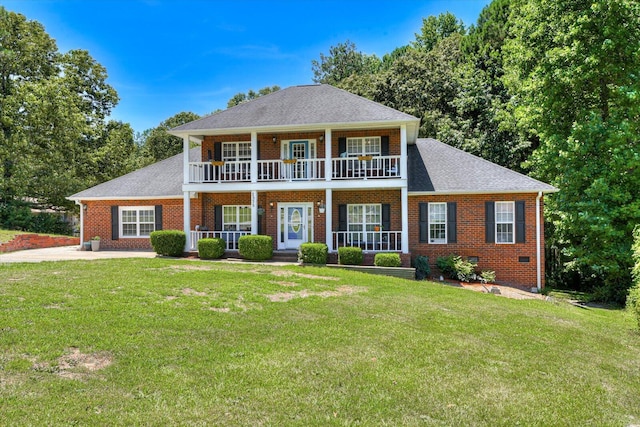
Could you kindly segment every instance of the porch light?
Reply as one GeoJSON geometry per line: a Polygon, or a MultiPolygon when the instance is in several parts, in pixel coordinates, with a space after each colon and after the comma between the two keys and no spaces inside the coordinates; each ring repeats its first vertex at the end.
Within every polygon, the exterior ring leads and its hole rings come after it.
{"type": "Polygon", "coordinates": [[[320,135],[319,137],[319,141],[321,142],[324,141],[324,135],[320,135]]]}
{"type": "Polygon", "coordinates": [[[275,202],[271,201],[269,203],[270,208],[273,208],[274,207],[274,203],[275,202]]]}
{"type": "Polygon", "coordinates": [[[277,137],[275,136],[273,136],[272,140],[274,144],[277,143],[277,137]]]}
{"type": "Polygon", "coordinates": [[[318,201],[317,204],[319,212],[319,213],[324,214],[325,212],[326,206],[323,201],[318,201]]]}

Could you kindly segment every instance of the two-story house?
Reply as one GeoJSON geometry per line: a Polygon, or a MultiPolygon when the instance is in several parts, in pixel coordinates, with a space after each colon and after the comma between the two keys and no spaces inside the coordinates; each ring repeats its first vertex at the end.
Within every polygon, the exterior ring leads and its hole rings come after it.
{"type": "Polygon", "coordinates": [[[230,252],[236,250],[239,237],[246,234],[272,235],[275,250],[296,250],[304,242],[326,242],[334,260],[339,246],[360,246],[370,262],[377,251],[399,252],[406,266],[414,256],[427,255],[434,264],[437,257],[454,253],[476,260],[481,268],[496,270],[498,281],[527,287],[544,285],[543,194],[556,191],[554,187],[476,157],[435,140],[417,138],[420,122],[417,118],[328,85],[310,85],[287,88],[172,129],[170,133],[183,138],[183,153],[69,197],[81,205],[82,240],[100,234],[103,248],[148,248],[150,232],[160,229],[183,229],[187,235],[187,251],[197,251],[197,241],[204,237],[223,237],[230,252]]]}

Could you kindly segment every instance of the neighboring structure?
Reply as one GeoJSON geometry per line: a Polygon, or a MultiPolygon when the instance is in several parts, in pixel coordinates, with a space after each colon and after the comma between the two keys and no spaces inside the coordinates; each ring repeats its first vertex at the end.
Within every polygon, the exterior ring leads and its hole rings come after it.
{"type": "Polygon", "coordinates": [[[332,254],[341,246],[361,246],[372,261],[372,254],[382,251],[399,252],[405,265],[418,255],[428,255],[433,265],[438,256],[454,253],[477,260],[479,268],[495,270],[499,282],[529,287],[544,285],[542,194],[557,191],[554,187],[481,159],[437,141],[417,138],[420,119],[328,85],[289,87],[173,129],[169,132],[184,139],[184,153],[68,197],[81,205],[82,240],[100,234],[103,248],[130,248],[149,247],[149,232],[160,229],[183,229],[187,234],[187,250],[195,252],[199,238],[212,236],[225,238],[228,251],[236,250],[239,237],[246,234],[265,234],[273,237],[275,250],[296,250],[302,242],[325,242],[332,254]]]}

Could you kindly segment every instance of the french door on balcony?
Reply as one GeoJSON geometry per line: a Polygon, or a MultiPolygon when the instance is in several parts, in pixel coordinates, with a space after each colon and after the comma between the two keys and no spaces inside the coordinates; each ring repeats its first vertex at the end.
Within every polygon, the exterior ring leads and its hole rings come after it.
{"type": "Polygon", "coordinates": [[[301,140],[293,140],[291,141],[283,141],[282,150],[282,158],[286,159],[283,166],[284,177],[288,179],[309,179],[314,177],[318,172],[314,171],[315,163],[309,161],[309,159],[315,159],[316,155],[315,141],[301,140]]]}
{"type": "Polygon", "coordinates": [[[313,241],[313,203],[278,203],[278,249],[298,249],[302,243],[313,241]]]}

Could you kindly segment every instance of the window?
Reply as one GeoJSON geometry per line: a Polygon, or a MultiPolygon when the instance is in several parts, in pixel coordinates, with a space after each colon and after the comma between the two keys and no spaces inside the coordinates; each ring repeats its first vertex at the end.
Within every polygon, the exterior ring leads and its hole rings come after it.
{"type": "Polygon", "coordinates": [[[251,231],[251,206],[229,205],[227,206],[223,206],[222,231],[251,231]]]}
{"type": "Polygon", "coordinates": [[[515,206],[514,202],[495,202],[495,218],[496,232],[495,239],[496,243],[514,243],[514,218],[515,206]]]}
{"type": "Polygon", "coordinates": [[[222,161],[244,161],[251,160],[251,142],[225,142],[222,146],[222,161]]]}
{"type": "Polygon", "coordinates": [[[428,203],[429,239],[429,243],[439,244],[443,244],[447,243],[446,229],[447,229],[447,203],[428,203]]]}
{"type": "Polygon", "coordinates": [[[148,237],[155,229],[155,207],[120,207],[120,235],[123,237],[148,237]]]}
{"type": "Polygon", "coordinates": [[[380,204],[363,204],[361,205],[347,205],[347,209],[348,231],[375,231],[375,227],[382,225],[382,209],[380,204]]]}
{"type": "Polygon", "coordinates": [[[357,156],[363,155],[381,156],[381,137],[364,137],[362,138],[347,138],[346,144],[347,152],[347,156],[357,156]]]}

